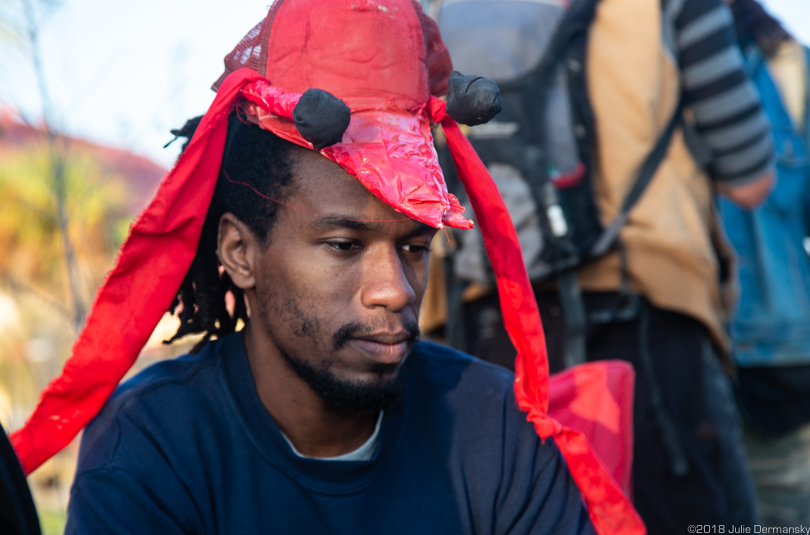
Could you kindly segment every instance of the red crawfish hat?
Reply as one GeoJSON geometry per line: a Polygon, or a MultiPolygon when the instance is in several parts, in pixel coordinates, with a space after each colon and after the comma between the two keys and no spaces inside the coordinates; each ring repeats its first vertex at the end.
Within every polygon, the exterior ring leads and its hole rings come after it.
{"type": "Polygon", "coordinates": [[[448,193],[433,145],[431,126],[441,124],[459,177],[471,200],[496,277],[506,327],[517,350],[515,392],[519,404],[542,438],[554,438],[589,508],[591,518],[599,534],[645,532],[637,514],[581,433],[568,429],[548,415],[548,367],[543,330],[513,224],[492,178],[455,122],[473,125],[485,122],[501,110],[497,85],[483,78],[451,73],[451,62],[436,25],[413,0],[275,0],[266,18],[249,32],[225,60],[226,71],[214,85],[217,94],[186,149],[161,184],[153,200],[135,222],[114,266],[99,292],[63,372],[43,391],[39,404],[25,426],[9,437],[27,474],[64,447],[97,414],[135,360],[173,300],[194,257],[223,157],[229,114],[238,107],[243,116],[284,139],[316,151],[339,164],[384,202],[405,215],[435,227],[472,228],[456,198],[448,193]],[[436,98],[447,93],[446,103],[436,98]]]}

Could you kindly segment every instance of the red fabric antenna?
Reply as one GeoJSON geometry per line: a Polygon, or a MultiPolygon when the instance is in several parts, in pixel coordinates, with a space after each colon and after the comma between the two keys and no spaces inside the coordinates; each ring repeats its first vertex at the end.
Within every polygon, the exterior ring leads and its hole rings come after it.
{"type": "Polygon", "coordinates": [[[246,90],[242,93],[246,100],[260,106],[265,111],[288,121],[293,122],[293,112],[302,95],[301,93],[291,92],[271,85],[263,78],[247,84],[246,90]]]}
{"type": "Polygon", "coordinates": [[[525,411],[542,439],[553,438],[566,460],[570,471],[587,505],[592,522],[600,535],[640,535],[646,533],[645,527],[633,506],[594,452],[583,434],[565,427],[548,415],[549,374],[544,335],[538,309],[533,297],[533,291],[524,265],[516,232],[506,207],[490,174],[456,123],[446,115],[445,103],[433,97],[429,103],[431,116],[442,125],[457,173],[470,199],[484,238],[485,246],[495,273],[505,327],[518,352],[516,362],[515,394],[520,408],[525,411]]]}
{"type": "Polygon", "coordinates": [[[243,86],[262,76],[244,68],[224,82],[181,159],[162,182],[156,196],[134,224],[113,269],[97,295],[86,323],[60,376],[53,380],[43,392],[37,407],[23,428],[11,434],[10,439],[27,475],[67,445],[84,426],[97,414],[135,360],[163,315],[168,309],[194,257],[206,213],[212,197],[223,154],[227,131],[227,118],[243,86]]]}

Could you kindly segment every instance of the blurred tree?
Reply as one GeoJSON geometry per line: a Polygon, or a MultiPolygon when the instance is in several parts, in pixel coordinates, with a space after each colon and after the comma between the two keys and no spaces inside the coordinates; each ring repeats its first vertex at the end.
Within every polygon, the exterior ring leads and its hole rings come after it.
{"type": "Polygon", "coordinates": [[[61,302],[67,302],[62,232],[66,232],[71,243],[75,245],[77,261],[77,288],[83,301],[87,302],[89,295],[100,282],[113,254],[120,244],[132,216],[126,181],[120,174],[111,174],[93,154],[75,152],[68,157],[63,157],[64,207],[65,229],[61,228],[57,216],[58,210],[52,175],[52,155],[49,147],[41,143],[4,156],[0,176],[0,196],[3,200],[4,209],[0,211],[0,252],[0,272],[20,284],[24,284],[54,297],[61,302]]]}
{"type": "MultiPolygon", "coordinates": [[[[25,63],[34,72],[36,85],[28,90],[40,96],[41,114],[36,127],[20,117],[19,113],[0,106],[0,418],[9,430],[18,428],[30,413],[41,389],[59,372],[85,317],[87,306],[110,266],[134,216],[142,209],[155,190],[165,170],[147,160],[121,150],[102,147],[61,135],[56,118],[65,117],[71,110],[54,110],[43,66],[44,59],[40,50],[40,35],[58,4],[55,0],[0,0],[0,54],[11,51],[25,53],[25,63]]],[[[70,481],[75,450],[54,459],[30,480],[46,533],[61,533],[64,523],[67,487],[60,482],[70,481]]],[[[4,80],[15,73],[0,72],[0,94],[4,80]]]]}
{"type": "MultiPolygon", "coordinates": [[[[125,152],[55,135],[53,142],[59,145],[64,189],[64,228],[60,227],[57,217],[57,197],[54,191],[52,149],[47,132],[11,118],[0,109],[0,418],[11,430],[19,427],[30,413],[40,391],[58,372],[69,353],[75,334],[75,318],[64,254],[64,234],[74,244],[75,272],[74,286],[83,302],[88,303],[105,276],[133,218],[142,208],[163,175],[163,169],[147,160],[125,152]],[[11,401],[4,408],[3,399],[11,401]]],[[[44,469],[31,482],[41,513],[53,523],[52,533],[60,533],[63,526],[67,487],[61,483],[71,480],[74,452],[69,452],[44,469]]]]}
{"type": "Polygon", "coordinates": [[[45,75],[40,44],[40,28],[45,17],[50,14],[57,5],[56,0],[23,0],[27,33],[29,40],[32,61],[35,73],[42,106],[42,122],[46,135],[49,152],[49,167],[48,172],[55,201],[55,209],[54,216],[61,240],[73,317],[74,330],[78,333],[84,322],[86,304],[81,295],[78,266],[75,254],[74,243],[70,235],[68,216],[66,206],[67,200],[66,149],[63,138],[59,138],[54,121],[54,112],[49,90],[45,75]]]}
{"type": "MultiPolygon", "coordinates": [[[[60,227],[52,171],[52,152],[47,132],[10,118],[0,110],[0,256],[0,296],[13,296],[12,309],[0,310],[0,362],[39,363],[52,360],[53,364],[35,364],[34,368],[42,368],[42,379],[32,377],[34,395],[54,376],[69,353],[75,334],[75,309],[70,306],[74,295],[88,304],[112,264],[115,253],[125,238],[130,223],[151,196],[164,172],[162,168],[145,159],[122,150],[103,147],[80,140],[56,137],[61,149],[64,183],[64,227],[60,227]],[[65,270],[64,236],[74,245],[75,269],[71,272],[65,270]]],[[[12,398],[25,403],[33,401],[27,392],[12,398]]],[[[0,383],[6,377],[0,372],[0,383]]]]}

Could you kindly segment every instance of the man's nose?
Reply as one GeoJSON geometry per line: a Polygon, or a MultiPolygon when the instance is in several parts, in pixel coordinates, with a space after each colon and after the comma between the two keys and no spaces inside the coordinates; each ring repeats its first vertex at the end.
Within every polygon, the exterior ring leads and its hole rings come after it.
{"type": "Polygon", "coordinates": [[[377,307],[384,307],[393,312],[398,312],[411,305],[415,302],[416,294],[406,271],[408,269],[396,249],[392,247],[381,247],[368,258],[369,262],[363,272],[363,282],[362,299],[363,305],[370,308],[377,307]]]}

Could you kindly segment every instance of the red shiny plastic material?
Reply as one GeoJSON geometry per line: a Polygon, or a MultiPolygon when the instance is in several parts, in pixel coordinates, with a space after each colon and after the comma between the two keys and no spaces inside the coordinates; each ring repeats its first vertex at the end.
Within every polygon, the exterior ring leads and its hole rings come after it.
{"type": "Polygon", "coordinates": [[[464,229],[472,228],[473,223],[462,216],[464,210],[456,197],[448,193],[433,144],[429,122],[420,115],[374,110],[354,113],[343,142],[323,149],[321,153],[341,166],[349,173],[357,178],[378,197],[397,210],[430,226],[440,228],[445,224],[452,227],[464,229]]]}
{"type": "MultiPolygon", "coordinates": [[[[241,93],[247,100],[255,104],[267,113],[287,120],[288,121],[293,121],[293,112],[301,97],[302,93],[288,91],[281,88],[270,85],[266,80],[261,79],[251,82],[244,87],[241,93]]],[[[308,148],[312,148],[311,143],[308,148]]]]}
{"type": "Polygon", "coordinates": [[[277,0],[272,6],[267,18],[250,32],[225,59],[225,71],[215,87],[231,72],[246,66],[266,77],[267,83],[256,82],[245,87],[242,94],[253,104],[246,111],[264,128],[287,140],[308,148],[313,146],[301,137],[291,119],[295,96],[311,88],[322,89],[341,99],[352,111],[351,123],[342,143],[320,152],[339,164],[389,205],[410,217],[434,227],[448,226],[465,229],[474,225],[462,216],[463,208],[455,197],[448,193],[438,163],[428,122],[422,111],[430,95],[441,95],[446,91],[451,62],[435,22],[424,14],[416,2],[399,0],[277,0]]]}
{"type": "MultiPolygon", "coordinates": [[[[396,210],[412,218],[436,228],[446,226],[469,230],[474,224],[462,216],[464,210],[456,197],[448,192],[433,143],[429,122],[423,114],[388,108],[352,112],[350,124],[341,143],[324,148],[320,153],[336,162],[379,198],[396,210]]],[[[246,111],[262,127],[293,143],[312,149],[312,145],[301,136],[292,121],[292,112],[301,95],[270,86],[267,82],[257,81],[246,86],[242,93],[252,105],[246,111]]]]}
{"type": "Polygon", "coordinates": [[[224,82],[181,159],[163,181],[152,201],[131,227],[129,235],[121,249],[115,266],[98,292],[87,320],[60,375],[43,390],[39,403],[24,427],[11,434],[9,438],[27,475],[67,445],[84,426],[96,415],[134,362],[156,326],[169,307],[195,255],[206,212],[213,194],[226,140],[228,117],[243,85],[261,77],[256,73],[245,69],[236,72],[224,82]]]}

